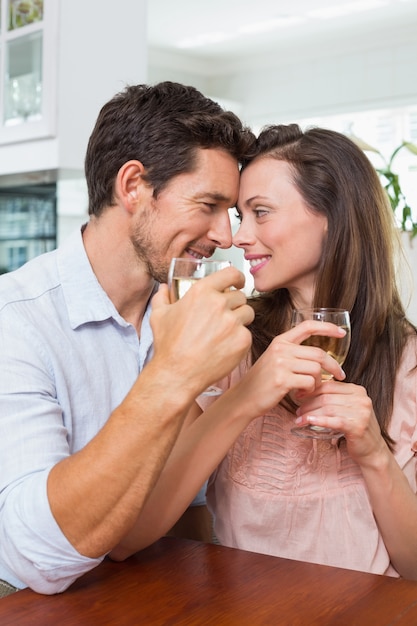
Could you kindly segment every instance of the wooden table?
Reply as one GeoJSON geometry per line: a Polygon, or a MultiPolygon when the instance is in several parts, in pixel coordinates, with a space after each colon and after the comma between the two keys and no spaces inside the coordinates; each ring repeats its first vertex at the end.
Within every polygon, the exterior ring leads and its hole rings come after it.
{"type": "Polygon", "coordinates": [[[18,625],[55,626],[193,625],[268,626],[280,625],[291,626],[335,625],[340,626],[400,626],[417,624],[417,583],[409,581],[271,557],[213,545],[171,538],[165,538],[121,564],[106,560],[97,568],[82,577],[63,594],[44,596],[25,589],[0,600],[0,626],[18,625]]]}

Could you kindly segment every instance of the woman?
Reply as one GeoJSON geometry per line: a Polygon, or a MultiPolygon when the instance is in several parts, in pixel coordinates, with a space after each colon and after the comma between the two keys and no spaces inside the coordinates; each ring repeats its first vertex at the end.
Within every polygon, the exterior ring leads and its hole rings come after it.
{"type": "Polygon", "coordinates": [[[251,263],[256,291],[263,293],[252,301],[257,315],[252,325],[253,338],[252,363],[265,353],[272,338],[289,328],[291,309],[309,306],[330,306],[350,309],[352,332],[351,346],[344,367],[348,382],[326,382],[309,395],[298,397],[297,421],[341,430],[346,437],[339,443],[300,439],[289,432],[293,425],[291,405],[283,403],[251,424],[234,444],[210,482],[208,501],[216,520],[216,532],[222,543],[287,557],[369,571],[417,578],[417,502],[416,498],[417,348],[415,328],[407,321],[394,281],[393,216],[378,177],[365,155],[346,137],[330,130],[312,129],[303,134],[297,125],[267,127],[258,138],[258,154],[242,172],[239,199],[240,228],[234,239],[251,263]]]}
{"type": "Polygon", "coordinates": [[[157,525],[162,516],[171,521],[218,462],[209,482],[207,496],[219,541],[225,545],[291,558],[388,575],[417,579],[417,501],[416,497],[417,405],[417,331],[406,318],[394,280],[394,229],[392,212],[375,170],[361,150],[341,133],[317,128],[302,132],[297,125],[267,127],[259,136],[256,155],[243,167],[238,206],[241,225],[233,240],[250,262],[257,296],[251,300],[257,316],[252,324],[253,342],[251,357],[222,384],[227,391],[197,419],[186,422],[165,470],[150,499],[148,512],[141,522],[157,525]],[[351,311],[352,342],[344,367],[347,379],[332,360],[317,348],[299,345],[310,334],[337,333],[330,325],[306,322],[289,331],[291,310],[308,306],[342,307],[351,311]],[[294,422],[334,428],[344,433],[342,440],[326,441],[300,438],[291,433],[294,422]],[[320,367],[330,370],[336,379],[320,384],[320,367]],[[162,505],[176,484],[179,496],[162,505]]]}

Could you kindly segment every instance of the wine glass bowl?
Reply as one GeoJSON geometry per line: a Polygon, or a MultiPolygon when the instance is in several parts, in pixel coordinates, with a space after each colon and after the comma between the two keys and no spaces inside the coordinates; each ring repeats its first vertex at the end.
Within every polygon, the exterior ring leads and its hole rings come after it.
{"type": "Polygon", "coordinates": [[[171,302],[174,302],[183,297],[196,281],[215,272],[230,266],[230,261],[207,259],[189,258],[172,258],[168,275],[168,283],[171,302]]]}
{"type": "MultiPolygon", "coordinates": [[[[305,345],[318,347],[325,351],[341,365],[344,363],[349,350],[351,334],[349,311],[342,309],[321,307],[317,308],[295,309],[292,314],[291,326],[293,327],[306,320],[312,320],[332,323],[344,329],[347,333],[342,337],[330,337],[326,335],[312,335],[300,344],[305,345]]],[[[343,434],[330,428],[312,425],[305,425],[292,428],[291,432],[301,437],[324,439],[331,439],[337,437],[343,436],[343,434]]],[[[322,369],[321,379],[324,381],[332,379],[333,375],[322,369]]]]}

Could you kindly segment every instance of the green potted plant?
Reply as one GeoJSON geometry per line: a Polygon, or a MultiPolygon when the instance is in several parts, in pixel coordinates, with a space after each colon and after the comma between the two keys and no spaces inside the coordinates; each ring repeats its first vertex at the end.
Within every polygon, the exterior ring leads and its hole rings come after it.
{"type": "Polygon", "coordinates": [[[392,209],[399,220],[399,226],[401,231],[408,232],[411,240],[417,235],[417,222],[414,221],[411,209],[401,188],[398,174],[393,171],[392,166],[395,158],[399,151],[405,148],[413,154],[417,156],[417,146],[411,142],[403,141],[392,153],[387,160],[380,151],[354,135],[349,136],[362,150],[373,152],[379,155],[382,160],[382,166],[376,168],[382,183],[389,197],[392,209]]]}

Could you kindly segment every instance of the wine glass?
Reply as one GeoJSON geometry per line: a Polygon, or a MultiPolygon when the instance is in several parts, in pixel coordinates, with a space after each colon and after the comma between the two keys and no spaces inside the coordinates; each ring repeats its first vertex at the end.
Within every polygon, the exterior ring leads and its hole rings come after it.
{"type": "MultiPolygon", "coordinates": [[[[325,351],[337,361],[341,365],[344,363],[350,346],[350,316],[348,310],[333,308],[315,308],[297,309],[293,311],[291,325],[293,327],[306,320],[312,320],[324,322],[329,322],[343,328],[346,332],[345,336],[341,337],[331,337],[324,335],[312,335],[302,342],[302,345],[306,345],[318,347],[325,351]]],[[[313,425],[305,425],[292,428],[291,432],[301,437],[321,439],[330,439],[343,436],[343,433],[334,430],[330,428],[313,425]]],[[[333,375],[322,369],[322,381],[333,379],[333,375]]]]}
{"type": "MultiPolygon", "coordinates": [[[[232,265],[230,261],[207,259],[197,259],[189,258],[172,258],[168,275],[168,284],[171,302],[174,302],[183,297],[196,281],[215,272],[232,265]]],[[[222,389],[211,384],[201,395],[206,396],[216,396],[221,395],[222,389]]]]}

